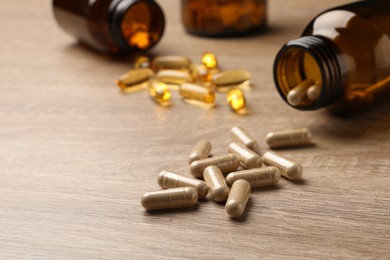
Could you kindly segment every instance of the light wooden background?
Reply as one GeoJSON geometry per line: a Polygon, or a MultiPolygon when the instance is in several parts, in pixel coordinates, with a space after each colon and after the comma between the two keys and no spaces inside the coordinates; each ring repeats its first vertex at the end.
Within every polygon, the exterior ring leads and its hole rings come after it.
{"type": "Polygon", "coordinates": [[[334,117],[325,111],[301,112],[292,109],[282,102],[274,87],[271,70],[275,54],[284,42],[298,36],[310,19],[320,11],[347,1],[270,0],[269,31],[260,35],[238,39],[209,39],[193,37],[184,33],[179,18],[179,1],[160,1],[168,16],[168,27],[162,42],[152,51],[152,55],[184,55],[198,61],[202,52],[207,50],[216,52],[224,69],[245,68],[253,73],[254,90],[246,95],[253,113],[244,117],[233,114],[224,103],[224,96],[220,94],[217,108],[209,111],[185,104],[176,95],[172,108],[162,108],[151,101],[144,91],[129,95],[121,94],[113,83],[115,78],[130,67],[130,58],[111,58],[81,47],[59,29],[53,21],[50,1],[0,0],[0,259],[100,259],[231,258],[325,259],[388,258],[390,254],[390,103],[383,104],[366,113],[346,118],[334,117]],[[208,138],[214,145],[214,154],[223,154],[229,142],[228,131],[233,125],[240,125],[251,131],[265,149],[263,138],[268,131],[308,126],[314,134],[316,147],[279,151],[304,163],[303,182],[295,183],[282,179],[277,187],[253,191],[246,214],[237,222],[225,216],[224,208],[209,199],[192,209],[149,214],[140,206],[140,197],[146,191],[159,189],[154,178],[158,168],[185,172],[188,155],[195,142],[201,138],[208,138]]]}

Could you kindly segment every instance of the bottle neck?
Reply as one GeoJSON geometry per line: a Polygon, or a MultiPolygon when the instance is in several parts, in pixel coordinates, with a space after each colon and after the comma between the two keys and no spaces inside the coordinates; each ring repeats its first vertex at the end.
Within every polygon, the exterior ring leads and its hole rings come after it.
{"type": "Polygon", "coordinates": [[[277,89],[284,100],[291,106],[300,110],[314,110],[331,105],[341,99],[344,91],[344,82],[343,75],[341,71],[341,62],[339,52],[337,47],[327,39],[315,36],[305,36],[298,39],[290,41],[282,47],[276,57],[274,65],[274,78],[277,89]],[[291,102],[290,96],[297,95],[301,98],[296,102],[291,102]],[[311,87],[319,92],[315,95],[311,95],[310,91],[311,87]],[[294,88],[295,93],[291,92],[294,88]]]}

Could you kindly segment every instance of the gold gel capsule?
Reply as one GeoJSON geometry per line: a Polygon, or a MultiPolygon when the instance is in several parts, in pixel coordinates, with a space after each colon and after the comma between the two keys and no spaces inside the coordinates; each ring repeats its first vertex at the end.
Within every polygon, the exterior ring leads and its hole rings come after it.
{"type": "Polygon", "coordinates": [[[309,100],[313,101],[317,100],[321,93],[321,86],[317,85],[313,85],[307,89],[307,94],[306,92],[308,99],[309,97],[309,100]]]}
{"type": "Polygon", "coordinates": [[[153,100],[159,104],[162,105],[168,105],[170,101],[171,97],[171,93],[169,89],[165,83],[158,81],[154,80],[149,83],[149,93],[153,100]]]}
{"type": "Polygon", "coordinates": [[[228,152],[236,155],[240,162],[243,167],[248,169],[257,168],[261,167],[262,163],[262,159],[259,155],[240,143],[232,142],[234,143],[229,144],[228,148],[228,152]]]}
{"type": "Polygon", "coordinates": [[[295,129],[268,133],[265,138],[266,141],[269,147],[273,148],[294,146],[305,145],[311,143],[311,135],[310,131],[306,128],[302,128],[300,129],[295,129]]]}
{"type": "Polygon", "coordinates": [[[144,56],[141,56],[137,58],[134,63],[134,68],[136,69],[149,68],[150,66],[150,59],[148,57],[144,56]]]}
{"type": "Polygon", "coordinates": [[[197,143],[192,150],[192,151],[189,158],[189,164],[197,160],[204,159],[208,157],[210,153],[212,146],[210,142],[206,140],[201,140],[197,142],[197,143]]]}
{"type": "Polygon", "coordinates": [[[259,147],[257,141],[246,131],[243,128],[236,126],[230,129],[230,137],[235,141],[243,144],[248,148],[257,153],[259,152],[259,147]]]}
{"type": "Polygon", "coordinates": [[[160,186],[161,187],[165,189],[169,188],[184,187],[190,187],[195,188],[198,194],[198,199],[202,199],[206,197],[209,191],[209,189],[205,182],[197,179],[191,178],[174,173],[165,171],[161,171],[158,176],[157,181],[160,186]]]}
{"type": "Polygon", "coordinates": [[[215,166],[208,166],[204,171],[203,173],[203,177],[210,189],[210,191],[214,200],[218,202],[222,202],[226,201],[227,198],[229,193],[229,188],[226,183],[223,175],[219,168],[215,166]]]}
{"type": "Polygon", "coordinates": [[[290,105],[295,106],[301,104],[306,97],[306,95],[307,89],[315,83],[312,79],[307,79],[303,81],[287,93],[287,100],[290,105]]]}
{"type": "Polygon", "coordinates": [[[195,84],[187,83],[183,83],[185,84],[180,85],[179,92],[181,96],[185,98],[199,101],[207,103],[214,103],[215,101],[215,93],[211,90],[195,84]]]}
{"type": "Polygon", "coordinates": [[[211,82],[218,87],[223,87],[239,85],[246,83],[250,80],[251,76],[251,75],[248,71],[244,70],[227,70],[229,71],[225,71],[214,74],[211,79],[211,82]]]}
{"type": "Polygon", "coordinates": [[[299,180],[303,173],[303,169],[301,165],[298,163],[290,159],[269,151],[270,152],[266,152],[263,156],[263,163],[269,166],[274,166],[278,168],[282,176],[283,176],[291,180],[299,180]]]}
{"type": "Polygon", "coordinates": [[[157,79],[167,84],[179,85],[185,83],[194,81],[193,80],[193,79],[189,72],[185,71],[173,70],[160,70],[156,75],[157,79]]]}
{"type": "Polygon", "coordinates": [[[236,88],[228,91],[227,96],[227,101],[232,110],[238,112],[243,110],[246,106],[246,102],[245,97],[243,93],[240,89],[236,89],[236,88]]]}
{"type": "Polygon", "coordinates": [[[152,67],[156,70],[186,70],[190,69],[191,61],[191,60],[185,57],[181,56],[160,56],[153,59],[152,63],[152,67]]]}
{"type": "Polygon", "coordinates": [[[205,65],[207,69],[216,69],[218,66],[218,62],[216,56],[211,52],[205,52],[202,56],[201,60],[203,65],[205,65]]]}
{"type": "Polygon", "coordinates": [[[239,167],[240,163],[237,157],[233,154],[227,154],[225,155],[217,156],[199,160],[195,161],[191,163],[189,168],[191,173],[195,178],[199,178],[202,177],[203,172],[208,166],[212,166],[212,165],[216,166],[220,169],[223,174],[227,174],[234,171],[239,167]]]}
{"type": "Polygon", "coordinates": [[[273,166],[268,167],[253,169],[234,172],[227,175],[226,180],[229,187],[236,181],[240,179],[244,179],[244,180],[248,181],[252,188],[257,188],[264,187],[276,184],[280,179],[281,175],[279,169],[273,166]]]}
{"type": "Polygon", "coordinates": [[[139,69],[131,70],[128,72],[120,76],[115,82],[116,84],[122,91],[127,92],[132,90],[132,89],[141,87],[141,85],[148,86],[143,84],[153,77],[154,73],[151,69],[146,68],[144,69],[139,69]]]}
{"type": "Polygon", "coordinates": [[[159,210],[166,209],[183,208],[193,206],[198,200],[198,193],[194,188],[190,187],[181,187],[175,188],[151,192],[147,192],[142,196],[141,203],[143,207],[147,210],[159,210]]]}
{"type": "Polygon", "coordinates": [[[241,179],[234,182],[230,190],[227,201],[225,206],[225,210],[228,215],[233,218],[236,218],[241,216],[244,212],[251,193],[251,187],[249,183],[245,180],[241,179]]]}

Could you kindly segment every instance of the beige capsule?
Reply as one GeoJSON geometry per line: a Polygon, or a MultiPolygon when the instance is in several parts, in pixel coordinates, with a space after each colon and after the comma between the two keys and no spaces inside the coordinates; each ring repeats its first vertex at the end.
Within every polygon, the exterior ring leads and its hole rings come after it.
{"type": "Polygon", "coordinates": [[[206,197],[209,191],[207,184],[203,181],[197,179],[191,178],[174,173],[166,171],[161,171],[158,176],[157,181],[160,186],[161,187],[165,189],[169,188],[184,187],[190,187],[195,188],[198,194],[198,199],[202,199],[206,197]]]}
{"type": "Polygon", "coordinates": [[[241,143],[234,142],[229,144],[228,148],[228,152],[236,155],[240,162],[243,167],[248,169],[261,167],[262,163],[262,159],[261,156],[251,150],[241,143]]]}
{"type": "Polygon", "coordinates": [[[236,181],[240,179],[244,179],[244,180],[248,181],[252,188],[257,188],[264,187],[276,184],[280,179],[281,175],[279,169],[273,166],[268,167],[253,169],[234,172],[227,175],[226,180],[229,187],[236,181]]]}
{"type": "Polygon", "coordinates": [[[212,146],[210,142],[206,140],[201,140],[199,141],[198,141],[192,150],[192,151],[189,157],[189,164],[197,160],[208,158],[209,155],[212,148],[212,146]]]}
{"type": "Polygon", "coordinates": [[[126,92],[132,90],[133,88],[137,88],[142,85],[147,86],[146,84],[144,85],[148,80],[152,78],[154,74],[152,70],[147,68],[142,68],[144,69],[137,69],[131,70],[124,74],[119,77],[115,82],[116,84],[121,90],[126,92]]]}
{"type": "Polygon", "coordinates": [[[229,188],[226,183],[223,175],[221,171],[218,167],[214,166],[209,166],[204,170],[203,175],[203,177],[210,189],[210,191],[214,200],[218,202],[222,202],[226,201],[227,198],[229,193],[229,188]]]}
{"type": "Polygon", "coordinates": [[[316,84],[317,85],[313,85],[307,89],[307,94],[306,92],[308,99],[309,97],[309,100],[313,101],[317,100],[321,93],[321,89],[322,90],[321,86],[320,86],[316,84]]]}
{"type": "Polygon", "coordinates": [[[191,173],[195,178],[199,178],[202,177],[203,172],[208,166],[212,166],[213,165],[219,168],[223,174],[227,174],[234,171],[239,167],[240,163],[237,157],[233,154],[227,154],[225,155],[217,156],[199,160],[195,161],[191,163],[189,168],[191,173]]]}
{"type": "Polygon", "coordinates": [[[306,145],[311,143],[311,132],[306,128],[301,128],[299,129],[294,129],[275,132],[271,132],[266,135],[265,140],[269,147],[273,148],[284,147],[297,146],[302,145],[306,145]]]}
{"type": "Polygon", "coordinates": [[[278,168],[282,176],[291,180],[296,180],[300,179],[303,173],[303,170],[302,165],[290,159],[280,155],[273,152],[267,151],[263,156],[263,163],[269,166],[274,166],[278,168]]]}
{"type": "Polygon", "coordinates": [[[142,206],[147,210],[159,210],[166,209],[183,208],[192,206],[197,203],[198,198],[198,194],[195,188],[189,187],[178,187],[180,188],[175,188],[157,191],[150,192],[146,192],[142,197],[141,202],[142,206]]]}
{"type": "Polygon", "coordinates": [[[186,57],[182,56],[161,56],[154,58],[152,62],[152,68],[158,71],[159,70],[186,70],[190,69],[191,61],[191,60],[186,57]]]}
{"type": "Polygon", "coordinates": [[[218,87],[222,87],[240,85],[246,83],[251,79],[251,75],[248,71],[240,69],[236,70],[231,70],[220,72],[215,74],[211,76],[211,81],[214,85],[218,87]]]}
{"type": "Polygon", "coordinates": [[[230,129],[230,137],[235,141],[244,144],[245,146],[253,151],[258,153],[259,151],[259,147],[257,142],[247,131],[240,127],[236,126],[230,129]]]}
{"type": "Polygon", "coordinates": [[[315,84],[314,80],[310,79],[307,79],[303,81],[287,93],[287,100],[290,105],[295,106],[301,104],[306,97],[306,95],[308,88],[315,84]]]}
{"type": "Polygon", "coordinates": [[[245,180],[241,179],[234,182],[230,190],[227,201],[225,206],[225,210],[228,215],[233,218],[236,218],[241,216],[244,212],[251,193],[251,185],[245,180]]]}
{"type": "Polygon", "coordinates": [[[167,84],[179,85],[185,83],[189,82],[193,82],[193,79],[189,72],[185,71],[173,70],[160,70],[156,75],[157,79],[167,84]]]}

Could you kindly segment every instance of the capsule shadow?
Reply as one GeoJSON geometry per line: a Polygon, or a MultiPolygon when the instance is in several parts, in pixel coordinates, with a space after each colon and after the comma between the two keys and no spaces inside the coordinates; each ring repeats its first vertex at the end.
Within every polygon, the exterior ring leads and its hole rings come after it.
{"type": "Polygon", "coordinates": [[[199,203],[198,203],[194,205],[195,206],[185,208],[173,209],[168,209],[151,211],[145,210],[144,211],[143,215],[146,216],[155,215],[159,215],[174,214],[178,213],[182,214],[191,213],[195,212],[199,210],[199,203]]]}

